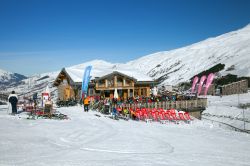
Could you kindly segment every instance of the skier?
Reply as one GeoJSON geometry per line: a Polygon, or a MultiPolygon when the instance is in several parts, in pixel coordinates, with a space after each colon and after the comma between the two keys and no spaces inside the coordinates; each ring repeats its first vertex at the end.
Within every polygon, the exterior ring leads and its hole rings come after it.
{"type": "Polygon", "coordinates": [[[13,92],[9,95],[8,100],[11,104],[12,108],[12,114],[17,114],[17,106],[18,98],[16,94],[15,95],[15,91],[11,91],[13,92]]]}
{"type": "Polygon", "coordinates": [[[86,97],[84,100],[84,111],[87,112],[88,112],[89,102],[90,102],[89,97],[86,97]]]}

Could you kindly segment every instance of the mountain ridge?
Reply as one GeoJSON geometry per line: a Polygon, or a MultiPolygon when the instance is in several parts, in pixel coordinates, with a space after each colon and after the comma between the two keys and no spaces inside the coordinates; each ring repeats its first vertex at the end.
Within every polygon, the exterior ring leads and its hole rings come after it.
{"type": "MultiPolygon", "coordinates": [[[[123,69],[131,71],[136,70],[151,77],[152,79],[160,81],[161,85],[174,85],[188,81],[194,76],[205,70],[206,70],[220,63],[225,64],[225,68],[220,73],[220,75],[234,74],[240,76],[245,76],[250,77],[250,24],[249,24],[243,28],[214,37],[209,38],[204,40],[187,46],[172,50],[153,53],[125,63],[112,63],[104,60],[98,59],[75,65],[66,68],[78,70],[84,70],[86,66],[93,65],[92,71],[94,72],[107,71],[119,69],[123,69]]],[[[33,76],[23,80],[24,84],[29,84],[29,88],[31,83],[35,85],[40,82],[47,82],[51,86],[59,71],[40,74],[36,76],[33,76]]],[[[22,86],[21,90],[25,90],[25,86],[22,86]]]]}
{"type": "Polygon", "coordinates": [[[0,69],[0,89],[5,88],[5,86],[18,84],[18,83],[27,78],[27,77],[21,74],[17,73],[13,73],[9,71],[6,71],[2,69],[0,69]]]}
{"type": "Polygon", "coordinates": [[[219,63],[225,63],[226,66],[224,71],[220,74],[224,75],[228,73],[235,74],[241,76],[250,76],[250,63],[246,63],[250,61],[250,24],[241,29],[223,34],[216,37],[211,38],[192,44],[188,46],[168,51],[164,51],[151,54],[145,56],[129,62],[126,64],[133,66],[137,69],[147,73],[147,74],[155,79],[160,79],[158,78],[164,77],[162,81],[163,84],[176,84],[187,81],[195,75],[219,63]],[[234,71],[226,72],[226,69],[234,65],[235,69],[234,71]]]}

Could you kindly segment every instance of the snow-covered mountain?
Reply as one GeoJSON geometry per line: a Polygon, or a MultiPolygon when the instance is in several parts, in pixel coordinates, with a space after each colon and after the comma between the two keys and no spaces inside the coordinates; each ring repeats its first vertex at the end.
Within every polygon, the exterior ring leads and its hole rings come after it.
{"type": "Polygon", "coordinates": [[[0,69],[0,88],[9,85],[14,85],[27,78],[26,76],[16,73],[14,73],[0,69]]]}
{"type": "Polygon", "coordinates": [[[119,63],[112,63],[101,60],[95,60],[91,61],[81,64],[70,67],[70,69],[84,70],[86,66],[91,65],[93,66],[92,72],[95,73],[106,71],[112,69],[128,71],[134,71],[145,74],[156,80],[158,80],[163,84],[175,85],[181,82],[185,82],[190,80],[194,76],[199,73],[212,67],[220,63],[225,64],[225,68],[219,73],[222,75],[230,74],[234,74],[240,76],[250,76],[250,23],[249,25],[239,30],[231,32],[221,35],[217,37],[207,39],[203,41],[181,48],[169,51],[165,51],[152,54],[144,56],[140,58],[123,64],[119,63]]]}
{"type": "Polygon", "coordinates": [[[173,85],[188,80],[195,75],[201,72],[210,68],[219,63],[225,64],[225,68],[221,74],[225,74],[229,73],[234,74],[241,76],[250,76],[250,23],[249,25],[239,30],[231,32],[193,44],[189,46],[169,51],[165,51],[156,53],[142,57],[133,61],[128,62],[127,65],[132,66],[141,71],[156,79],[159,79],[163,81],[162,84],[169,84],[173,85]],[[233,69],[235,70],[225,71],[229,68],[233,69]]]}
{"type": "MultiPolygon", "coordinates": [[[[72,66],[67,68],[81,77],[85,66],[92,65],[92,69],[91,73],[94,75],[100,73],[110,72],[110,70],[117,70],[126,72],[132,76],[141,73],[145,74],[154,79],[160,80],[162,84],[166,84],[175,85],[181,82],[187,81],[195,75],[214,66],[215,65],[220,63],[225,64],[225,69],[219,73],[225,75],[229,73],[238,75],[239,76],[250,76],[250,24],[242,29],[224,34],[217,37],[212,38],[181,48],[169,51],[158,52],[158,53],[148,55],[126,63],[112,63],[101,60],[95,60],[72,66]]],[[[17,87],[8,88],[8,91],[12,89],[18,89],[20,92],[25,93],[42,90],[48,85],[52,88],[52,84],[56,77],[59,71],[55,72],[45,73],[33,76],[23,80],[24,84],[17,87]]],[[[11,74],[1,74],[0,76],[0,80],[5,81],[9,79],[11,74]]],[[[0,70],[1,73],[4,73],[0,70]]]]}
{"type": "MultiPolygon", "coordinates": [[[[53,87],[53,83],[56,77],[59,73],[59,71],[54,72],[40,74],[36,74],[27,78],[26,76],[22,81],[17,82],[14,84],[1,84],[0,88],[1,87],[2,87],[0,93],[4,93],[8,94],[13,90],[19,95],[19,99],[22,100],[22,97],[32,97],[34,93],[38,93],[38,97],[41,97],[41,93],[45,90],[47,86],[49,87],[51,94],[54,98],[55,100],[57,97],[57,91],[56,87],[53,87]]],[[[4,81],[6,82],[5,78],[4,81]]]]}

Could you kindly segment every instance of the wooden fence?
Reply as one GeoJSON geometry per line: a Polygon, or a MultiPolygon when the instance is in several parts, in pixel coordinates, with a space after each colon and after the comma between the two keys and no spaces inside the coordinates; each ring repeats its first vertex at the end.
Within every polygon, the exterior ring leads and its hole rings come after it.
{"type": "Polygon", "coordinates": [[[229,95],[236,94],[247,93],[248,91],[248,80],[242,80],[237,82],[236,82],[221,86],[221,95],[229,95]]]}
{"type": "Polygon", "coordinates": [[[205,98],[203,99],[189,100],[173,101],[160,102],[146,103],[127,104],[125,104],[122,106],[129,108],[162,108],[167,110],[168,109],[173,109],[171,108],[178,109],[186,109],[184,110],[199,108],[203,108],[207,107],[207,99],[205,98]]]}

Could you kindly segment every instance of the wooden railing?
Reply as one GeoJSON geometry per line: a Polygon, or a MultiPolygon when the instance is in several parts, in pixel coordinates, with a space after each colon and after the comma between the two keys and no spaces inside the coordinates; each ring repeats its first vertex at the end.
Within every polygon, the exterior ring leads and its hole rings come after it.
{"type": "Polygon", "coordinates": [[[174,101],[159,102],[147,103],[138,103],[128,104],[124,104],[124,107],[131,108],[157,108],[170,109],[174,108],[175,109],[190,109],[199,108],[203,108],[207,107],[207,99],[198,99],[196,100],[190,100],[174,101]]]}

